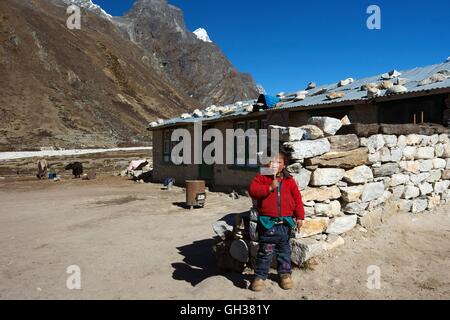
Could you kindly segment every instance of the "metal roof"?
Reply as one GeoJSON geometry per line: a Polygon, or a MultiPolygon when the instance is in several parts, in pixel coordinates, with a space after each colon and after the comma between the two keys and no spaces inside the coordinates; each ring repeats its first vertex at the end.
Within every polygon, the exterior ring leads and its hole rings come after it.
{"type": "MultiPolygon", "coordinates": [[[[278,110],[282,110],[294,108],[299,109],[317,106],[324,106],[341,105],[347,102],[354,102],[358,101],[363,102],[382,100],[386,97],[386,90],[381,90],[378,98],[371,99],[367,98],[367,92],[360,89],[362,85],[372,83],[379,83],[382,79],[383,73],[374,76],[356,80],[352,83],[345,86],[338,87],[338,82],[333,84],[318,86],[312,90],[308,90],[308,94],[304,100],[296,102],[289,102],[285,103],[281,106],[264,111],[262,112],[275,112],[278,110]],[[333,100],[329,100],[326,95],[332,92],[341,92],[346,93],[344,97],[333,100]],[[327,89],[327,92],[319,95],[313,95],[323,89],[327,89]]],[[[392,96],[398,98],[407,97],[412,94],[450,88],[450,76],[445,81],[422,86],[418,86],[419,82],[443,70],[448,70],[450,73],[450,60],[443,63],[401,71],[401,77],[407,82],[402,85],[408,89],[408,93],[399,94],[392,96]]],[[[182,119],[181,117],[164,121],[163,124],[150,128],[150,130],[181,124],[193,123],[202,121],[205,122],[214,122],[220,120],[245,116],[251,114],[259,114],[247,111],[241,102],[226,107],[236,108],[234,113],[226,115],[222,115],[218,113],[211,117],[182,119]]],[[[256,100],[253,100],[242,103],[247,104],[254,103],[256,100]]]]}

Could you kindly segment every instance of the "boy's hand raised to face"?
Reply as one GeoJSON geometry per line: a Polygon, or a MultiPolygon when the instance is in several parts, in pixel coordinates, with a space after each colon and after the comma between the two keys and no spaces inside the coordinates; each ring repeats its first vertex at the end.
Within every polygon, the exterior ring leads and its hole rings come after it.
{"type": "Polygon", "coordinates": [[[278,178],[277,180],[276,175],[274,175],[274,178],[270,186],[270,190],[273,191],[277,189],[278,187],[278,178]]]}

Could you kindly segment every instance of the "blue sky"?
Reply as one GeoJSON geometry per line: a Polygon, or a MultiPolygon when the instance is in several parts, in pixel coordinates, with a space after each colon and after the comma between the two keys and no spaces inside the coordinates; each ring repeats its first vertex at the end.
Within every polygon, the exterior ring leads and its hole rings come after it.
{"type": "MultiPolygon", "coordinates": [[[[199,27],[205,28],[213,40],[240,71],[251,73],[258,84],[262,84],[268,93],[274,94],[280,91],[293,91],[304,88],[311,80],[320,84],[333,83],[348,77],[359,78],[384,72],[394,69],[398,70],[442,62],[450,55],[450,1],[444,0],[411,1],[403,0],[378,0],[374,1],[356,0],[219,0],[169,0],[169,3],[179,7],[184,11],[187,27],[192,31],[199,27]],[[381,30],[370,30],[365,26],[369,16],[366,12],[368,5],[377,4],[381,9],[381,30]]],[[[133,0],[93,0],[112,15],[120,15],[132,6],[133,0]]]]}

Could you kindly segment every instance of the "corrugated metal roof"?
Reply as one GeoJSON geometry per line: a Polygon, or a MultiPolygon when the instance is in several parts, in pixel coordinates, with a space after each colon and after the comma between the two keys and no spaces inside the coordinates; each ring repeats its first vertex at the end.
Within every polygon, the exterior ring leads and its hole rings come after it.
{"type": "MultiPolygon", "coordinates": [[[[378,83],[382,81],[382,75],[386,73],[384,72],[374,76],[356,80],[352,83],[338,88],[338,81],[333,84],[318,86],[312,90],[308,90],[308,94],[304,100],[296,102],[288,102],[279,107],[268,110],[270,112],[293,108],[334,105],[335,104],[341,105],[346,102],[359,101],[368,101],[367,92],[360,89],[362,85],[372,83],[378,83]],[[326,95],[332,92],[343,92],[345,96],[341,98],[333,100],[329,100],[326,95]],[[318,95],[313,95],[322,89],[326,89],[328,92],[318,95]]],[[[403,86],[407,88],[408,92],[400,95],[406,95],[419,92],[439,89],[450,88],[450,77],[443,81],[423,86],[418,86],[419,82],[443,70],[448,70],[450,73],[450,60],[443,63],[401,71],[401,76],[406,82],[403,86]]],[[[150,129],[155,129],[181,124],[193,123],[202,121],[208,122],[244,116],[250,114],[241,103],[228,106],[236,109],[235,113],[224,115],[217,113],[210,117],[182,119],[181,117],[168,120],[161,124],[150,129]]],[[[375,98],[375,100],[384,98],[387,90],[381,90],[379,98],[375,98]]],[[[254,103],[256,101],[252,100],[243,102],[243,105],[254,103]]]]}

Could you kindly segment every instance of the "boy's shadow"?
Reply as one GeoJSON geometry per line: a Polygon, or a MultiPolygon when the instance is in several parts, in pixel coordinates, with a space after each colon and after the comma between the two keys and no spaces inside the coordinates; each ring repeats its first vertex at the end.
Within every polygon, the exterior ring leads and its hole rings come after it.
{"type": "MultiPolygon", "coordinates": [[[[213,250],[213,246],[216,242],[216,239],[210,239],[195,241],[191,244],[180,247],[177,248],[180,254],[184,256],[183,263],[173,263],[172,266],[174,270],[172,275],[173,279],[188,282],[194,287],[203,281],[211,277],[220,276],[224,276],[237,287],[243,289],[247,289],[247,281],[251,281],[251,276],[234,272],[221,272],[217,266],[217,261],[213,250]]],[[[231,218],[234,219],[234,214],[230,214],[221,219],[222,220],[229,222],[231,218]]]]}

